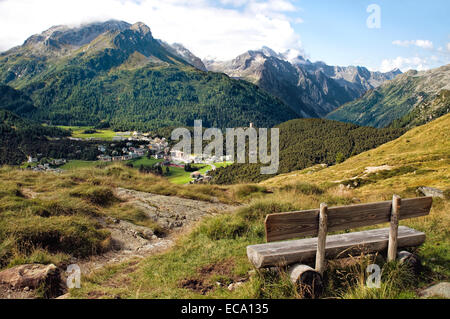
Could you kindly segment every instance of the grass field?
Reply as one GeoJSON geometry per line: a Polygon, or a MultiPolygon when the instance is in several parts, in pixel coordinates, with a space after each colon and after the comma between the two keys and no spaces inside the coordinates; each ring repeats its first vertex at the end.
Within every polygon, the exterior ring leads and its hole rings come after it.
{"type": "Polygon", "coordinates": [[[147,166],[152,166],[156,164],[157,163],[163,162],[163,160],[151,158],[149,159],[146,157],[143,157],[139,158],[124,162],[127,163],[132,164],[134,168],[138,168],[142,165],[147,166]]]}
{"type": "MultiPolygon", "coordinates": [[[[181,185],[186,184],[193,180],[190,175],[193,173],[191,172],[187,172],[183,169],[185,168],[170,167],[169,170],[170,170],[169,175],[166,176],[170,182],[176,184],[181,185]]],[[[199,164],[197,164],[192,166],[197,167],[199,167],[197,168],[204,167],[198,171],[202,174],[203,174],[212,169],[211,166],[207,165],[199,164]]]]}
{"type": "MultiPolygon", "coordinates": [[[[182,168],[173,167],[169,167],[169,174],[164,176],[170,182],[174,184],[181,185],[188,184],[192,179],[190,176],[192,172],[187,172],[182,168]]],[[[104,167],[113,164],[109,162],[91,161],[72,160],[59,168],[66,170],[75,170],[87,168],[98,167],[104,167]]],[[[141,158],[135,159],[129,161],[125,161],[122,163],[128,163],[133,165],[134,169],[139,169],[140,165],[148,166],[152,166],[158,163],[164,162],[163,160],[153,159],[154,158],[148,159],[146,156],[141,158]]],[[[198,164],[193,166],[198,167],[203,167],[198,171],[203,174],[212,169],[213,168],[209,165],[198,164]]],[[[167,169],[163,168],[164,174],[166,174],[166,170],[167,169]]]]}
{"type": "Polygon", "coordinates": [[[111,141],[113,137],[117,135],[117,132],[115,132],[111,130],[100,129],[96,129],[94,130],[98,132],[96,133],[88,134],[84,134],[84,131],[94,129],[93,127],[87,127],[89,126],[84,127],[72,126],[57,126],[63,129],[70,130],[73,132],[71,137],[77,138],[88,139],[92,138],[99,139],[107,141],[111,141]]]}
{"type": "Polygon", "coordinates": [[[64,165],[60,167],[60,169],[67,170],[74,170],[86,168],[99,167],[105,167],[111,164],[111,163],[106,162],[94,161],[71,160],[64,165]]]}

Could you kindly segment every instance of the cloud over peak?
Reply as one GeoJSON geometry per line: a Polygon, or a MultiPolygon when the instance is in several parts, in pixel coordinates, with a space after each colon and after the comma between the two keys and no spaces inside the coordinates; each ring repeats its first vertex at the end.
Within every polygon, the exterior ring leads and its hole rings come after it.
{"type": "Polygon", "coordinates": [[[391,43],[398,46],[406,47],[415,46],[425,49],[433,49],[433,42],[429,40],[396,40],[391,43]]]}
{"type": "Polygon", "coordinates": [[[155,37],[171,43],[176,42],[183,44],[201,58],[211,55],[224,60],[233,58],[249,49],[255,49],[267,45],[278,51],[283,52],[289,49],[301,49],[300,37],[293,28],[294,23],[286,14],[297,10],[292,1],[288,0],[175,0],[70,0],[65,1],[55,0],[30,1],[26,0],[0,0],[0,51],[22,44],[25,39],[31,35],[45,30],[54,25],[75,24],[112,19],[123,20],[131,23],[142,21],[150,27],[155,37]]]}

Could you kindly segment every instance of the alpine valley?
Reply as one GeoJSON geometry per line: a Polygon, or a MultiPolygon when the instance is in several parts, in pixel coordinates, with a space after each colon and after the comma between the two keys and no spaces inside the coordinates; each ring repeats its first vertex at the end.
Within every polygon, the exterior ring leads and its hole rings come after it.
{"type": "MultiPolygon", "coordinates": [[[[149,25],[112,20],[73,26],[56,26],[28,38],[23,44],[0,54],[0,299],[86,298],[135,299],[292,299],[296,298],[357,299],[398,299],[439,298],[442,292],[448,294],[450,266],[450,64],[424,71],[375,72],[361,66],[334,66],[312,60],[292,50],[280,54],[267,47],[247,51],[230,61],[202,59],[189,50],[190,43],[171,43],[154,37],[149,25]],[[183,127],[183,138],[194,130],[194,152],[174,149],[171,137],[174,127],[183,127]],[[248,254],[248,246],[275,245],[260,251],[278,267],[256,269],[248,254]],[[234,128],[258,139],[257,147],[239,134],[202,132],[191,127],[200,119],[204,128],[234,128]],[[367,288],[368,264],[380,266],[380,289],[367,288]],[[278,170],[272,175],[260,174],[268,156],[278,170]],[[218,150],[238,145],[237,154],[222,156],[218,150]],[[384,237],[370,235],[389,220],[392,227],[383,230],[384,237]],[[407,225],[413,235],[396,235],[400,218],[402,230],[407,225]],[[267,243],[271,233],[292,241],[267,243]],[[412,238],[421,239],[419,247],[401,246],[412,238]],[[258,128],[271,129],[270,138],[264,138],[258,128]],[[201,148],[207,144],[217,146],[213,153],[201,148]],[[250,163],[235,163],[238,157],[248,158],[250,163]],[[270,157],[263,149],[270,144],[270,157]],[[256,154],[261,163],[250,161],[256,154]],[[345,228],[358,228],[357,233],[345,228]]],[[[183,301],[182,307],[171,306],[163,312],[212,316],[221,312],[240,314],[275,313],[265,302],[239,302],[218,307],[183,301]]],[[[360,54],[347,45],[342,53],[360,54]]],[[[219,1],[232,7],[243,1],[219,1]]],[[[125,1],[137,6],[144,1],[125,1]]],[[[269,1],[277,5],[286,1],[269,1]]]]}

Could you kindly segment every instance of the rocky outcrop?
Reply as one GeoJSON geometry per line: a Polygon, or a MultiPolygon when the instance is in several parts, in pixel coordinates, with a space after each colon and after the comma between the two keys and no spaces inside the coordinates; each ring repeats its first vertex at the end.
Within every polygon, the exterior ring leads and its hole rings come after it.
{"type": "Polygon", "coordinates": [[[428,187],[419,187],[418,190],[419,193],[425,196],[429,196],[433,197],[444,198],[444,192],[441,190],[436,188],[428,187]]]}
{"type": "Polygon", "coordinates": [[[0,290],[4,292],[6,291],[10,294],[16,295],[18,293],[23,293],[31,295],[31,292],[39,288],[43,290],[45,297],[51,298],[62,294],[63,290],[62,279],[60,270],[54,265],[28,264],[14,267],[0,272],[0,290]]]}
{"type": "Polygon", "coordinates": [[[200,220],[203,216],[221,211],[231,210],[236,207],[220,203],[207,202],[170,196],[166,196],[147,193],[126,189],[119,188],[116,192],[117,197],[124,200],[143,211],[155,222],[164,228],[169,230],[179,228],[196,221],[200,220]]]}
{"type": "Polygon", "coordinates": [[[450,299],[450,282],[442,282],[440,283],[432,286],[428,288],[421,291],[419,295],[424,298],[430,298],[434,297],[450,299]]]}
{"type": "Polygon", "coordinates": [[[201,59],[196,56],[190,51],[185,47],[182,44],[178,43],[169,44],[161,40],[158,40],[163,47],[171,53],[180,57],[187,62],[196,68],[202,71],[207,71],[206,67],[202,61],[201,59]]]}

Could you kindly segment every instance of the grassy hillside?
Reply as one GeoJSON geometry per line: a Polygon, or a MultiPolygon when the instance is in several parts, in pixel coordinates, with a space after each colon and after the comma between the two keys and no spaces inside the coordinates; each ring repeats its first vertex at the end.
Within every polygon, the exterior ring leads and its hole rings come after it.
{"type": "Polygon", "coordinates": [[[410,128],[422,125],[427,123],[433,120],[450,112],[450,90],[443,90],[433,99],[424,101],[414,108],[413,111],[401,118],[393,121],[390,127],[401,128],[410,128]]]}
{"type": "Polygon", "coordinates": [[[437,117],[449,112],[450,108],[450,102],[448,95],[450,76],[450,64],[439,68],[423,72],[411,71],[401,75],[377,88],[368,92],[361,98],[344,105],[327,115],[328,119],[354,123],[360,125],[365,125],[377,127],[385,127],[391,124],[394,120],[399,120],[395,127],[411,127],[429,122],[437,117]]]}
{"type": "Polygon", "coordinates": [[[120,164],[113,164],[67,171],[57,175],[50,173],[41,173],[7,167],[0,168],[0,248],[0,269],[26,263],[54,263],[62,265],[73,257],[85,257],[111,250],[110,235],[99,222],[100,218],[115,218],[127,221],[137,225],[145,226],[160,232],[164,232],[161,226],[154,223],[152,219],[138,209],[122,203],[113,193],[116,188],[120,187],[159,194],[207,201],[220,200],[224,202],[233,202],[232,193],[227,193],[224,189],[217,187],[194,185],[187,187],[172,184],[163,178],[148,174],[141,174],[137,171],[120,164]]]}
{"type": "Polygon", "coordinates": [[[324,169],[309,175],[309,171],[314,171],[318,168],[313,168],[298,172],[281,175],[266,181],[265,185],[277,185],[297,181],[331,183],[334,181],[345,180],[364,175],[365,167],[388,165],[395,168],[408,167],[414,167],[413,171],[404,175],[394,176],[390,179],[383,180],[358,188],[357,192],[363,192],[367,188],[372,191],[378,187],[381,189],[391,187],[393,191],[400,191],[409,187],[424,186],[433,186],[444,189],[449,187],[450,179],[450,115],[446,115],[428,124],[412,129],[399,138],[377,148],[353,157],[341,164],[324,169]]]}
{"type": "MultiPolygon", "coordinates": [[[[376,147],[398,137],[404,133],[405,129],[380,129],[365,127],[334,121],[318,119],[299,119],[289,121],[277,126],[280,130],[280,160],[279,173],[286,173],[319,164],[333,165],[339,163],[352,156],[376,147]]],[[[229,184],[251,182],[259,182],[272,176],[260,174],[261,164],[236,164],[219,170],[212,173],[213,183],[222,184],[229,184]]]]}
{"type": "Polygon", "coordinates": [[[316,167],[276,177],[258,185],[241,185],[233,187],[238,200],[248,204],[236,212],[208,218],[199,224],[191,233],[181,237],[174,248],[167,252],[138,261],[108,267],[83,278],[82,289],[71,290],[72,297],[121,298],[298,298],[295,287],[290,283],[286,274],[280,274],[269,271],[262,271],[250,276],[248,272],[252,269],[246,257],[246,245],[264,242],[264,219],[266,214],[301,209],[317,208],[324,201],[331,206],[389,200],[395,192],[405,198],[417,196],[415,188],[422,185],[438,187],[446,191],[446,199],[435,198],[430,216],[400,222],[406,225],[425,232],[427,236],[426,243],[415,252],[421,257],[424,268],[416,277],[407,269],[397,264],[387,264],[381,253],[377,258],[368,256],[348,260],[344,263],[330,261],[326,275],[327,285],[324,297],[333,298],[418,298],[417,290],[438,281],[444,281],[450,279],[450,213],[450,152],[449,138],[450,114],[427,125],[414,129],[398,139],[372,150],[351,158],[342,164],[327,168],[316,167]],[[375,181],[358,188],[341,189],[339,180],[345,180],[363,173],[366,167],[387,164],[397,168],[416,167],[416,171],[398,170],[382,179],[379,175],[375,181]],[[382,267],[382,289],[368,289],[364,286],[366,265],[375,262],[382,267]],[[237,290],[228,291],[227,284],[243,280],[244,282],[237,290]],[[189,286],[189,281],[197,284],[189,286]]]}

